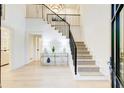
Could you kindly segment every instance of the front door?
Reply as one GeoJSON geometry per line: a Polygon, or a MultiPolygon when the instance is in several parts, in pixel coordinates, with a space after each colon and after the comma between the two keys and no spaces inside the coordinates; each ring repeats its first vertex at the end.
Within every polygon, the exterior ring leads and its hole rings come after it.
{"type": "Polygon", "coordinates": [[[111,84],[112,88],[117,88],[124,87],[124,9],[123,7],[124,5],[120,4],[112,4],[112,18],[111,23],[112,29],[111,27],[112,33],[112,52],[111,67],[112,67],[111,74],[111,84]]]}

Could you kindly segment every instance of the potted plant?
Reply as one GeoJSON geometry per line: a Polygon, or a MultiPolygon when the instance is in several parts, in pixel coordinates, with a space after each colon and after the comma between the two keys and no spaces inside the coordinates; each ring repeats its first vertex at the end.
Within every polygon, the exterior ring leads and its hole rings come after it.
{"type": "Polygon", "coordinates": [[[55,51],[55,47],[53,45],[52,50],[53,54],[55,51]]]}
{"type": "Polygon", "coordinates": [[[54,57],[54,61],[56,65],[56,63],[55,52],[55,47],[53,45],[52,50],[52,52],[54,57]]]}

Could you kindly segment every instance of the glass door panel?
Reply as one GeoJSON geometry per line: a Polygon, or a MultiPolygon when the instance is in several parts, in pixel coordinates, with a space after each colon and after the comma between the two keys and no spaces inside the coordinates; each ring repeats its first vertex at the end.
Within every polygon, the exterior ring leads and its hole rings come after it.
{"type": "Polygon", "coordinates": [[[123,81],[122,82],[124,81],[124,9],[122,9],[122,11],[120,13],[120,77],[123,81]]]}
{"type": "Polygon", "coordinates": [[[116,66],[116,19],[114,22],[114,71],[116,74],[116,68],[115,70],[116,66]]]}

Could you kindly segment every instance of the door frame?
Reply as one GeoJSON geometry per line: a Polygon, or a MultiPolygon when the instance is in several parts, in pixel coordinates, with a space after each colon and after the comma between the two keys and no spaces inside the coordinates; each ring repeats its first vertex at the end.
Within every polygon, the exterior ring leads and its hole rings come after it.
{"type": "Polygon", "coordinates": [[[31,51],[29,50],[29,53],[31,53],[32,52],[32,55],[29,55],[29,59],[30,61],[40,61],[40,55],[41,53],[40,52],[41,52],[41,47],[42,47],[42,44],[41,44],[42,42],[40,42],[40,39],[42,39],[42,35],[41,34],[30,33],[29,39],[30,38],[29,44],[30,43],[29,49],[33,50],[31,51]],[[41,45],[41,46],[40,45],[41,45]],[[32,48],[32,49],[31,48],[32,48]]]}

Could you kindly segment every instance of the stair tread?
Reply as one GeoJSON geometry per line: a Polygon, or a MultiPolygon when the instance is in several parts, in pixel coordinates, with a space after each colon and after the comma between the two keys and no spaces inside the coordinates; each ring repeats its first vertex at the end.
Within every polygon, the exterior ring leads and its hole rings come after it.
{"type": "Polygon", "coordinates": [[[88,54],[89,55],[77,55],[77,57],[92,57],[92,56],[88,54]]]}
{"type": "Polygon", "coordinates": [[[74,42],[77,44],[83,43],[85,42],[80,41],[82,42],[74,42]]]}
{"type": "Polygon", "coordinates": [[[95,62],[95,60],[91,59],[77,59],[78,62],[95,62]]]}
{"type": "Polygon", "coordinates": [[[86,52],[91,53],[87,50],[81,50],[79,51],[79,50],[76,52],[80,53],[84,53],[86,52]]]}
{"type": "Polygon", "coordinates": [[[92,56],[89,54],[82,54],[84,53],[80,54],[77,53],[77,56],[92,56]]]}
{"type": "Polygon", "coordinates": [[[77,56],[78,59],[92,59],[92,56],[88,57],[90,56],[77,56]]]}
{"type": "Polygon", "coordinates": [[[81,50],[77,49],[77,52],[81,53],[85,52],[89,52],[90,53],[87,49],[79,49],[81,50]]]}
{"type": "Polygon", "coordinates": [[[86,46],[86,45],[82,43],[83,44],[75,44],[80,47],[82,46],[86,46]]]}
{"type": "Polygon", "coordinates": [[[77,61],[84,61],[82,62],[87,61],[96,61],[92,59],[77,59],[77,61]]]}
{"type": "Polygon", "coordinates": [[[88,48],[83,46],[79,47],[77,46],[78,49],[86,49],[88,48]]]}
{"type": "Polygon", "coordinates": [[[81,47],[86,46],[85,44],[76,44],[77,47],[81,47]]]}
{"type": "Polygon", "coordinates": [[[90,55],[91,57],[90,53],[88,54],[81,52],[83,53],[78,53],[77,51],[77,55],[90,55]]]}
{"type": "Polygon", "coordinates": [[[104,76],[102,73],[98,72],[78,72],[80,76],[104,76]]]}
{"type": "Polygon", "coordinates": [[[97,67],[95,64],[93,65],[78,65],[78,67],[97,67]]]}
{"type": "Polygon", "coordinates": [[[76,44],[77,47],[87,46],[85,44],[76,44]]]}
{"type": "Polygon", "coordinates": [[[88,62],[86,63],[90,62],[94,62],[95,64],[95,61],[76,61],[81,63],[88,62]]]}
{"type": "Polygon", "coordinates": [[[92,67],[88,66],[82,66],[84,67],[81,66],[77,68],[82,69],[99,69],[99,67],[95,66],[90,66],[92,67]]]}
{"type": "Polygon", "coordinates": [[[76,61],[81,63],[86,62],[94,62],[94,63],[96,62],[92,60],[90,61],[91,60],[86,61],[82,61],[78,60],[76,61]]]}
{"type": "Polygon", "coordinates": [[[78,71],[81,72],[98,72],[99,71],[99,67],[78,67],[78,71]]]}
{"type": "Polygon", "coordinates": [[[77,51],[89,51],[87,50],[89,49],[85,48],[80,47],[82,48],[77,48],[77,51]]]}
{"type": "Polygon", "coordinates": [[[77,48],[77,53],[89,52],[90,53],[88,50],[78,50],[77,48]]]}
{"type": "Polygon", "coordinates": [[[82,43],[83,44],[75,44],[80,47],[82,46],[86,46],[86,45],[82,43]]]}
{"type": "Polygon", "coordinates": [[[78,65],[95,65],[95,62],[78,62],[78,65]]]}
{"type": "Polygon", "coordinates": [[[93,58],[92,57],[91,55],[77,55],[77,58],[85,58],[83,57],[87,58],[85,57],[89,58],[93,58]]]}

